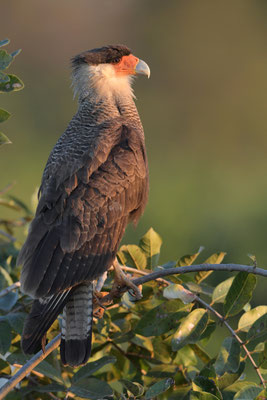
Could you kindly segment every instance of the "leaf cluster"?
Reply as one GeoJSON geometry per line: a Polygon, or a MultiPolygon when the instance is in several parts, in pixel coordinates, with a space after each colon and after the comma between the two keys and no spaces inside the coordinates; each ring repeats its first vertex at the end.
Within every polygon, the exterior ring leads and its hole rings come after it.
{"type": "MultiPolygon", "coordinates": [[[[218,399],[222,400],[263,398],[266,394],[261,385],[246,379],[244,373],[245,365],[248,361],[242,347],[235,337],[231,335],[225,337],[217,354],[213,357],[207,349],[208,342],[216,339],[221,328],[215,316],[196,300],[201,297],[216,310],[222,313],[229,322],[237,325],[235,331],[242,339],[260,367],[262,375],[267,372],[267,306],[259,306],[249,310],[249,303],[256,286],[256,276],[240,271],[235,277],[227,279],[214,288],[207,284],[210,271],[191,275],[172,275],[166,282],[151,281],[143,286],[143,299],[135,303],[129,292],[106,310],[102,318],[95,320],[93,331],[93,342],[92,357],[87,365],[74,369],[61,366],[59,351],[54,351],[31,372],[6,398],[9,399],[60,398],[72,397],[90,399],[185,399],[218,399]],[[237,322],[232,319],[237,316],[237,322]]],[[[22,353],[20,346],[20,337],[25,316],[31,306],[31,299],[16,290],[0,297],[0,384],[6,382],[14,372],[30,358],[22,353]]],[[[162,240],[154,230],[150,229],[141,239],[138,245],[123,245],[117,254],[120,262],[135,271],[134,275],[172,267],[188,266],[196,260],[202,249],[196,253],[182,257],[177,261],[170,262],[162,266],[158,266],[162,240]]],[[[19,272],[15,266],[18,251],[14,243],[6,241],[6,245],[1,247],[0,260],[0,290],[19,280],[19,272]]],[[[59,322],[55,321],[48,333],[49,341],[59,333],[59,322]]],[[[204,262],[221,263],[225,253],[216,253],[204,262]]],[[[109,292],[113,278],[110,273],[103,290],[109,292]]]]}
{"type": "MultiPolygon", "coordinates": [[[[1,48],[9,44],[9,39],[0,40],[0,93],[7,93],[21,90],[24,86],[23,82],[15,75],[4,72],[10,65],[14,61],[15,57],[19,54],[21,50],[17,50],[11,53],[7,53],[9,52],[1,48]]],[[[5,110],[0,108],[0,123],[5,121],[9,118],[11,114],[5,110]]],[[[0,145],[11,143],[7,136],[4,133],[0,132],[0,145]]]]}

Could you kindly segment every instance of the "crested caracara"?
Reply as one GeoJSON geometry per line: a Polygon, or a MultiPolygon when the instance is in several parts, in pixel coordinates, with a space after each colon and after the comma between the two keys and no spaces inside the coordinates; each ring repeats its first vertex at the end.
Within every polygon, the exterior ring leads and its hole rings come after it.
{"type": "Polygon", "coordinates": [[[116,253],[127,224],[131,221],[136,223],[144,210],[148,195],[148,169],[143,128],[133,99],[132,78],[137,74],[149,76],[150,72],[147,64],[133,55],[126,46],[114,45],[95,49],[81,53],[72,59],[73,82],[74,92],[78,97],[79,103],[78,110],[51,152],[44,170],[39,193],[39,201],[34,219],[31,223],[27,239],[20,252],[17,264],[22,265],[21,280],[22,291],[34,298],[32,309],[25,322],[22,338],[22,348],[25,353],[34,353],[41,349],[46,332],[59,314],[63,311],[61,344],[60,349],[62,362],[66,365],[77,366],[86,363],[90,355],[91,348],[93,300],[93,282],[109,269],[116,260],[116,253]]]}

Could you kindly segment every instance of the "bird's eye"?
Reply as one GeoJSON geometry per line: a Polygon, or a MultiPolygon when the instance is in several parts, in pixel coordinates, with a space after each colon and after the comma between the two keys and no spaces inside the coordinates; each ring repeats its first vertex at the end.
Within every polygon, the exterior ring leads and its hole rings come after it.
{"type": "Polygon", "coordinates": [[[114,64],[116,64],[120,62],[121,58],[119,57],[115,57],[117,58],[112,59],[111,63],[114,64]]]}

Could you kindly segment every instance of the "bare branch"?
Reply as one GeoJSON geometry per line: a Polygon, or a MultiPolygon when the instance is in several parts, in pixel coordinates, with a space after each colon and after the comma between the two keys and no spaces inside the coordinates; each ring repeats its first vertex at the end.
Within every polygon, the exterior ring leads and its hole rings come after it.
{"type": "Polygon", "coordinates": [[[2,195],[9,191],[16,183],[15,181],[11,183],[6,186],[2,189],[0,191],[0,195],[2,195]]]}
{"type": "Polygon", "coordinates": [[[18,282],[20,281],[16,282],[8,287],[7,287],[0,292],[0,298],[4,296],[13,290],[18,289],[16,288],[20,287],[20,282],[18,282]]]}
{"type": "Polygon", "coordinates": [[[1,229],[0,230],[0,234],[8,239],[12,242],[15,242],[16,240],[16,238],[6,232],[1,229]]]}
{"type": "Polygon", "coordinates": [[[230,271],[228,272],[237,271],[241,271],[251,273],[262,276],[267,277],[267,270],[260,268],[252,266],[243,265],[235,264],[200,264],[198,265],[194,265],[182,267],[177,267],[165,269],[160,269],[147,275],[143,277],[133,279],[133,283],[138,286],[149,281],[157,279],[165,276],[182,274],[194,272],[205,271],[230,271]]]}
{"type": "MultiPolygon", "coordinates": [[[[151,271],[145,269],[143,270],[139,270],[135,268],[130,267],[122,265],[120,265],[121,269],[127,272],[130,272],[139,275],[147,276],[151,271]]],[[[161,278],[157,278],[156,280],[161,283],[169,285],[172,282],[170,282],[166,280],[161,278]]]]}
{"type": "Polygon", "coordinates": [[[36,365],[37,365],[47,357],[53,350],[57,348],[60,342],[61,336],[59,333],[45,348],[45,353],[42,352],[42,350],[40,351],[29,360],[11,379],[5,384],[0,388],[0,400],[2,400],[25,376],[33,370],[36,365]]]}
{"type": "Polygon", "coordinates": [[[233,329],[231,327],[222,315],[218,312],[211,306],[195,294],[195,299],[198,303],[202,304],[205,308],[209,310],[223,323],[230,332],[233,337],[237,340],[244,350],[247,356],[250,360],[256,372],[257,373],[264,388],[266,388],[266,384],[262,376],[258,366],[256,364],[249,351],[243,342],[233,329]]]}

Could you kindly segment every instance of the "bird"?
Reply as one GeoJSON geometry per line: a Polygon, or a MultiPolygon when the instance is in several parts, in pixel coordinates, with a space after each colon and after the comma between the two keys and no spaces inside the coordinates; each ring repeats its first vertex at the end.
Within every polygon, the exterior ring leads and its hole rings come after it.
{"type": "Polygon", "coordinates": [[[33,297],[32,307],[24,323],[21,344],[24,353],[32,355],[43,348],[47,330],[62,312],[60,353],[63,365],[74,367],[86,364],[91,354],[93,313],[94,284],[113,265],[118,265],[116,254],[127,225],[131,222],[135,225],[143,213],[148,199],[149,185],[149,175],[143,127],[135,103],[135,98],[132,86],[134,77],[138,75],[150,76],[150,70],[147,63],[135,56],[126,45],[109,45],[83,52],[73,57],[71,61],[74,95],[78,97],[78,109],[63,134],[58,140],[50,154],[44,170],[39,190],[39,199],[35,215],[30,225],[27,238],[19,253],[17,264],[22,266],[20,281],[22,292],[33,297]]]}

